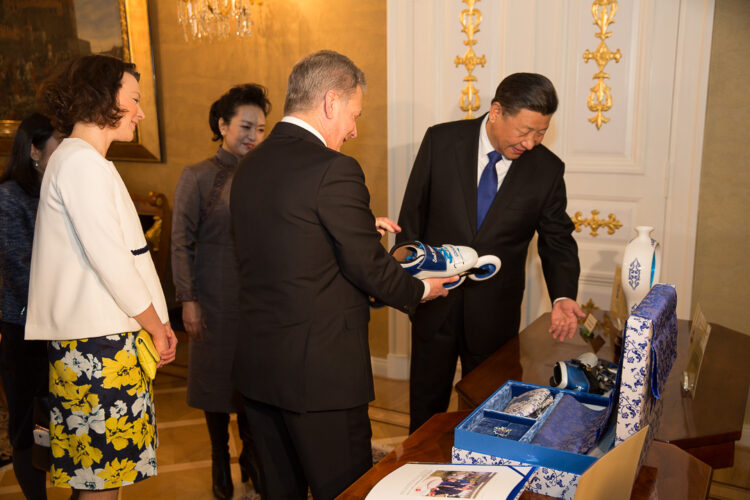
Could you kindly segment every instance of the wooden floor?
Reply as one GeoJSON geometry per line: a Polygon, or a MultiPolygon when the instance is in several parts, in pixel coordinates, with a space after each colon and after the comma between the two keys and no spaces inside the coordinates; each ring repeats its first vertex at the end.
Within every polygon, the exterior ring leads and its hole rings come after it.
{"type": "MultiPolygon", "coordinates": [[[[172,499],[209,500],[213,498],[211,491],[209,439],[202,412],[188,407],[185,403],[186,385],[184,378],[160,373],[155,382],[155,398],[160,445],[157,455],[158,461],[158,477],[121,489],[120,498],[125,500],[146,499],[172,499]]],[[[373,432],[373,446],[375,454],[387,452],[406,438],[408,431],[408,382],[375,377],[376,400],[369,406],[373,432]]],[[[750,449],[737,447],[734,468],[714,471],[713,480],[709,498],[738,500],[743,499],[750,500],[750,449]]],[[[252,498],[252,485],[240,483],[239,467],[236,462],[240,443],[236,423],[233,418],[230,439],[230,449],[233,459],[232,472],[235,479],[235,499],[252,498]]],[[[11,467],[0,472],[0,499],[23,499],[11,467]]],[[[70,498],[70,490],[49,487],[48,497],[54,500],[70,498]]],[[[455,409],[457,402],[455,392],[451,401],[451,409],[455,409]]]]}

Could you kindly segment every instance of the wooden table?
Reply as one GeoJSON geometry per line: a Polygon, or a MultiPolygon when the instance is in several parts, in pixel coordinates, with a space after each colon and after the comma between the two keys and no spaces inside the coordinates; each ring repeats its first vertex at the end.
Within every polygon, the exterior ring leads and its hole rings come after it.
{"type": "MultiPolygon", "coordinates": [[[[678,354],[667,382],[663,397],[664,408],[656,439],[680,447],[715,468],[729,467],[733,465],[735,441],[741,439],[745,408],[750,380],[750,372],[747,368],[750,357],[750,336],[713,323],[698,382],[695,399],[681,390],[682,374],[685,365],[689,341],[689,321],[678,320],[678,354]]],[[[563,343],[555,341],[548,332],[550,315],[545,313],[511,340],[473,371],[459,381],[456,387],[459,398],[459,408],[475,408],[509,379],[548,386],[556,361],[574,358],[592,348],[578,335],[563,343]]],[[[608,340],[598,353],[600,358],[615,360],[613,345],[608,340]]]]}
{"type": "MultiPolygon", "coordinates": [[[[710,467],[673,445],[655,441],[652,445],[645,464],[641,469],[635,483],[631,498],[636,499],[664,498],[675,499],[705,499],[708,493],[712,472],[710,467]]],[[[451,461],[451,451],[453,443],[453,429],[468,415],[469,411],[439,413],[433,417],[340,495],[339,500],[359,500],[364,498],[377,482],[389,473],[408,462],[428,462],[445,463],[451,461]]],[[[549,497],[525,491],[520,497],[524,500],[548,499],[549,497]]]]}

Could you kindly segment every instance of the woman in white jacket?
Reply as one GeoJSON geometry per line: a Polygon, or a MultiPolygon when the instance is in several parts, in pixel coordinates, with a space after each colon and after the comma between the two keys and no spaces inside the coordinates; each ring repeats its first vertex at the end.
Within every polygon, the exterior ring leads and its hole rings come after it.
{"type": "Polygon", "coordinates": [[[26,339],[47,340],[50,365],[50,436],[52,453],[51,484],[79,490],[79,498],[116,498],[119,487],[156,475],[155,449],[158,444],[150,379],[144,375],[136,355],[135,338],[141,328],[150,333],[161,357],[160,366],[174,360],[177,340],[169,324],[164,296],[131,198],[113,163],[104,158],[112,141],[131,141],[142,114],[136,66],[108,56],[87,56],[68,63],[59,74],[43,84],[39,94],[40,106],[66,137],[50,159],[42,183],[32,256],[26,339]]]}

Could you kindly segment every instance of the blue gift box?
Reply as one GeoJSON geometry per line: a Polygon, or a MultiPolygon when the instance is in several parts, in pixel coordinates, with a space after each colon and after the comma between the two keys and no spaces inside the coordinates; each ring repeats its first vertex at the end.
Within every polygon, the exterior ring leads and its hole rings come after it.
{"type": "Polygon", "coordinates": [[[532,443],[541,428],[566,394],[583,404],[598,408],[600,412],[606,412],[609,405],[609,397],[512,381],[508,381],[456,427],[454,435],[454,447],[483,454],[500,457],[521,463],[552,468],[562,471],[580,474],[584,471],[595,461],[596,457],[548,447],[532,443]],[[507,414],[502,411],[513,397],[537,388],[544,388],[551,392],[555,400],[538,418],[521,417],[507,414]],[[494,434],[495,427],[503,427],[511,429],[511,434],[505,437],[501,437],[494,434]]]}
{"type": "MultiPolygon", "coordinates": [[[[661,392],[676,355],[676,294],[673,286],[656,284],[626,321],[619,388],[612,398],[547,387],[554,394],[555,402],[535,419],[507,415],[502,411],[512,397],[542,386],[513,381],[508,381],[455,428],[452,458],[453,463],[532,465],[539,468],[526,487],[531,491],[565,499],[572,499],[581,474],[614,444],[618,445],[647,424],[649,431],[641,456],[642,463],[658,425],[662,409],[661,392]],[[563,395],[572,396],[576,402],[603,408],[610,427],[597,429],[596,440],[604,435],[594,452],[577,453],[535,443],[543,426],[563,399],[563,395]],[[504,427],[510,430],[506,437],[495,435],[494,427],[504,427]],[[616,414],[609,419],[610,412],[616,414]]],[[[576,423],[577,417],[557,419],[565,426],[576,423]]],[[[567,440],[562,434],[576,434],[568,429],[561,429],[560,443],[567,440]]],[[[556,426],[549,425],[545,431],[554,438],[556,426]]]]}

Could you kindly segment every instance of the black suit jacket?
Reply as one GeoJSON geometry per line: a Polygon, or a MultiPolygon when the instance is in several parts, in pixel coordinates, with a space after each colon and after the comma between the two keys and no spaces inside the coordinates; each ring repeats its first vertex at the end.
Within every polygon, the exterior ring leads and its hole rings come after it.
{"type": "Polygon", "coordinates": [[[563,177],[564,165],[560,159],[541,144],[513,161],[480,229],[476,230],[477,208],[477,159],[480,127],[484,117],[436,125],[427,130],[410,175],[399,218],[402,231],[396,238],[399,242],[417,239],[431,245],[449,244],[470,246],[476,249],[479,255],[494,254],[502,260],[500,273],[487,281],[479,282],[468,280],[444,299],[438,299],[422,305],[412,317],[414,334],[428,340],[443,322],[453,301],[464,300],[464,329],[470,351],[477,353],[491,353],[519,331],[520,309],[525,283],[525,266],[528,246],[534,234],[538,233],[538,248],[549,293],[551,298],[565,297],[576,298],[579,267],[576,242],[571,235],[574,226],[566,213],[566,192],[563,177]]]}
{"type": "Polygon", "coordinates": [[[241,161],[233,181],[230,204],[240,272],[241,332],[233,372],[237,388],[248,398],[293,411],[344,409],[367,403],[374,397],[368,340],[368,295],[405,312],[414,312],[425,287],[401,268],[382,246],[369,205],[369,195],[361,167],[354,159],[327,148],[311,133],[293,124],[280,122],[263,142],[241,161]]]}

